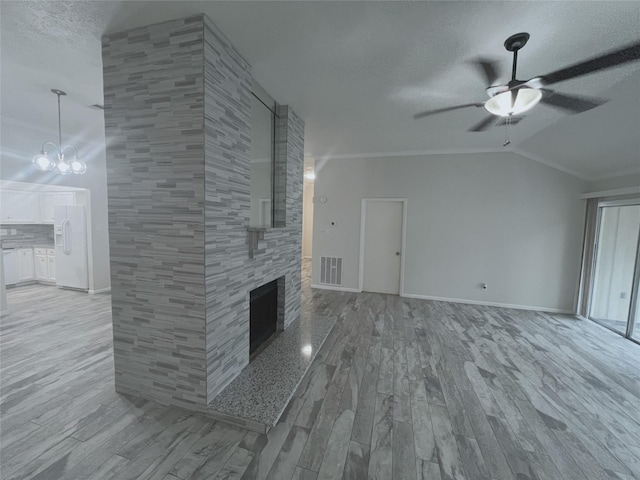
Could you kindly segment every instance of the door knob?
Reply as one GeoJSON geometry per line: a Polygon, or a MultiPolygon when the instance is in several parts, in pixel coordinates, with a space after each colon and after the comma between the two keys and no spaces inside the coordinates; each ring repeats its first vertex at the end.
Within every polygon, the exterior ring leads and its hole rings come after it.
{"type": "Polygon", "coordinates": [[[400,255],[400,252],[395,252],[395,255],[398,256],[400,255]]]}

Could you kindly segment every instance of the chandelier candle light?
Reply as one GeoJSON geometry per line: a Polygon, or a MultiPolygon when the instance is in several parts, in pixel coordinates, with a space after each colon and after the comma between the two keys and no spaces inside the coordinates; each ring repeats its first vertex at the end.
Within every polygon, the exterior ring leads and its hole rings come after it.
{"type": "Polygon", "coordinates": [[[84,174],[86,171],[86,164],[77,158],[77,148],[72,145],[67,145],[63,146],[62,141],[61,129],[60,96],[66,96],[66,92],[56,89],[52,89],[51,92],[57,95],[58,105],[58,145],[48,141],[43,143],[40,153],[34,156],[32,162],[35,168],[41,171],[53,171],[59,174],[84,174]],[[55,150],[55,161],[45,150],[47,146],[52,146],[55,150]],[[73,151],[73,156],[69,161],[65,157],[65,153],[68,149],[73,151]]]}

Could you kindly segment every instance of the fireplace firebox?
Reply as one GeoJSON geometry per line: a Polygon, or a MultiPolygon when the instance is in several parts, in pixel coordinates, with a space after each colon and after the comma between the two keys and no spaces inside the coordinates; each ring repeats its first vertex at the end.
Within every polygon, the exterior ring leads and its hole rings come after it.
{"type": "Polygon", "coordinates": [[[276,332],[278,321],[278,302],[279,298],[278,293],[278,280],[275,280],[255,289],[250,292],[250,354],[256,351],[257,348],[276,332]]]}

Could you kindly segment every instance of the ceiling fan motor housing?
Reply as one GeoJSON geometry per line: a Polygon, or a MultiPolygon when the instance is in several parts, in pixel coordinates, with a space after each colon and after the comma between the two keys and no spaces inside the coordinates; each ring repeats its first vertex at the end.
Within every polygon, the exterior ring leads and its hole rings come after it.
{"type": "Polygon", "coordinates": [[[517,51],[525,46],[530,37],[530,33],[522,32],[513,35],[507,38],[504,43],[504,47],[511,52],[517,51]]]}

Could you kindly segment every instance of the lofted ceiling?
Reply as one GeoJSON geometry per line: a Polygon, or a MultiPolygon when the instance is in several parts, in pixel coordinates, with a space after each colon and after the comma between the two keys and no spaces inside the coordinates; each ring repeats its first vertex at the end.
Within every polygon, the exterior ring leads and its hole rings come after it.
{"type": "MultiPolygon", "coordinates": [[[[48,89],[59,88],[70,93],[63,101],[63,129],[81,135],[86,142],[104,142],[102,114],[88,105],[102,103],[101,34],[205,12],[253,66],[254,77],[279,103],[291,105],[306,122],[305,154],[317,158],[451,152],[502,151],[505,129],[495,127],[486,132],[466,131],[485,116],[484,109],[465,109],[416,120],[411,117],[421,111],[486,100],[484,81],[469,60],[483,56],[502,61],[502,80],[509,80],[511,56],[502,46],[506,36],[526,30],[532,38],[519,55],[518,78],[529,79],[639,40],[640,2],[587,1],[521,2],[394,2],[314,2],[70,1],[2,1],[0,5],[2,70],[1,99],[3,130],[29,129],[37,136],[56,129],[55,96],[48,89]]],[[[577,115],[569,115],[539,104],[512,130],[510,150],[592,181],[640,169],[640,62],[553,85],[556,91],[607,98],[610,103],[577,115]]],[[[3,137],[3,151],[10,147],[11,139],[3,137]]]]}

